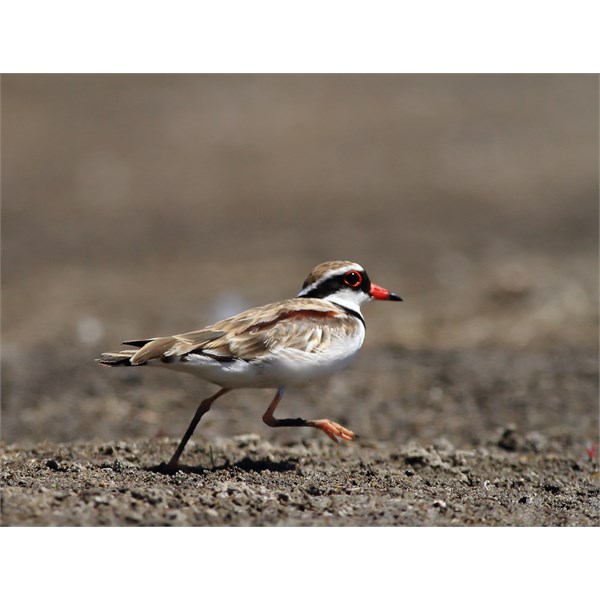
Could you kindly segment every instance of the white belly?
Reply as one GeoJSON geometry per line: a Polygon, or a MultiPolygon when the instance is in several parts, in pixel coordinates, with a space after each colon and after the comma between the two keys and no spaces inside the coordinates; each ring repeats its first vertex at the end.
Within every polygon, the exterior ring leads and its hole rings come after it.
{"type": "Polygon", "coordinates": [[[334,339],[321,351],[307,352],[291,348],[274,349],[270,354],[260,360],[253,361],[237,360],[226,362],[220,362],[202,355],[192,354],[186,356],[184,361],[173,363],[157,363],[157,365],[176,370],[190,373],[223,387],[230,388],[277,388],[284,385],[291,386],[305,385],[316,379],[324,378],[345,367],[354,357],[363,344],[365,331],[361,326],[357,335],[334,339]]]}

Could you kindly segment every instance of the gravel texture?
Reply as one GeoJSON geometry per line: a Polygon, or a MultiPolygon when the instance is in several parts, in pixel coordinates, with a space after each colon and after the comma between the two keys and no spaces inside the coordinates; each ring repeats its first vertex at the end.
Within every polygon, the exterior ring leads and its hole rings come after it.
{"type": "Polygon", "coordinates": [[[597,525],[600,506],[597,462],[573,452],[536,451],[543,440],[542,435],[531,433],[514,442],[514,431],[503,432],[498,443],[471,450],[456,449],[444,438],[430,446],[406,445],[395,449],[386,444],[361,444],[339,449],[324,441],[276,446],[252,434],[217,442],[207,450],[195,445],[186,455],[187,463],[195,466],[171,476],[157,473],[158,462],[174,449],[174,442],[128,442],[60,444],[41,444],[24,451],[14,446],[3,451],[3,523],[7,525],[112,526],[119,525],[178,526],[203,525],[236,526],[409,526],[460,525],[583,526],[597,525]]]}

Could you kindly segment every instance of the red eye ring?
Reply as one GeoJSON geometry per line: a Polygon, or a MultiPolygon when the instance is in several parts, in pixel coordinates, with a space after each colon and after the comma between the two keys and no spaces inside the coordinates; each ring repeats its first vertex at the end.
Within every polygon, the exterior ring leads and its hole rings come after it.
{"type": "Polygon", "coordinates": [[[354,270],[353,270],[346,273],[344,277],[344,283],[350,287],[355,288],[359,287],[361,284],[363,279],[361,274],[354,270]]]}

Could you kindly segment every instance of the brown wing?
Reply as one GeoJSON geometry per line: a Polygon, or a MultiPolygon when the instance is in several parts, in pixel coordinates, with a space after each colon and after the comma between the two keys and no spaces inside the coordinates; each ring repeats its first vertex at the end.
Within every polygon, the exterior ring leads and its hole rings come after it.
{"type": "Polygon", "coordinates": [[[134,365],[142,364],[156,358],[167,358],[182,355],[187,353],[207,342],[223,336],[224,332],[215,330],[202,330],[189,333],[189,339],[183,339],[179,336],[173,336],[157,338],[145,340],[122,342],[125,344],[141,347],[131,358],[131,363],[134,365]]]}
{"type": "Polygon", "coordinates": [[[272,351],[283,348],[300,350],[306,352],[316,352],[322,344],[329,340],[331,329],[335,329],[332,325],[331,317],[340,315],[340,327],[346,319],[344,314],[336,311],[309,311],[295,310],[290,312],[280,314],[277,319],[269,323],[259,324],[250,327],[236,335],[228,335],[207,344],[202,350],[204,354],[216,356],[221,358],[228,357],[237,358],[245,360],[256,360],[261,358],[272,351]]]}
{"type": "Polygon", "coordinates": [[[140,364],[156,358],[168,361],[194,352],[221,360],[241,359],[246,360],[257,359],[277,347],[283,346],[310,352],[318,351],[319,346],[327,341],[337,327],[332,327],[333,323],[341,327],[352,326],[354,321],[332,304],[318,299],[299,298],[248,310],[203,329],[168,337],[149,340],[131,359],[131,364],[140,364]],[[336,317],[336,321],[332,322],[330,317],[336,317]],[[324,327],[325,319],[328,326],[324,327]]]}

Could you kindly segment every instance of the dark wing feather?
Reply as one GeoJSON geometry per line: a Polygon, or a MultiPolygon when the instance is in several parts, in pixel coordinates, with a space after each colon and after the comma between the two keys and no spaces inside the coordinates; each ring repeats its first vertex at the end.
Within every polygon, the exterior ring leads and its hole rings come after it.
{"type": "Polygon", "coordinates": [[[137,365],[144,363],[157,358],[173,358],[184,355],[191,352],[200,347],[207,342],[223,336],[225,332],[214,330],[202,330],[180,335],[151,339],[135,353],[131,360],[132,364],[137,365]]]}

